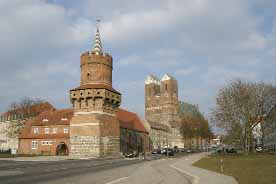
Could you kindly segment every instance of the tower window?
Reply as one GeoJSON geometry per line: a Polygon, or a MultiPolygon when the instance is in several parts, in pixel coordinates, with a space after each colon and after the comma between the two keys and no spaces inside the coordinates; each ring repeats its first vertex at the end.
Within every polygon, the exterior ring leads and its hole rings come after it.
{"type": "Polygon", "coordinates": [[[90,73],[87,73],[87,77],[91,76],[90,75],[90,73]]]}
{"type": "Polygon", "coordinates": [[[165,84],[165,89],[167,92],[167,84],[165,84]]]}

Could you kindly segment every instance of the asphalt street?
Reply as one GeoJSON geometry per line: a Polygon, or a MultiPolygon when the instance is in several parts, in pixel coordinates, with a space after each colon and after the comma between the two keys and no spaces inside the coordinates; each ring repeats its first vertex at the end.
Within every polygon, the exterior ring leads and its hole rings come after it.
{"type": "Polygon", "coordinates": [[[47,184],[45,183],[58,184],[62,183],[71,184],[79,184],[77,183],[86,184],[104,184],[127,183],[160,184],[172,183],[176,184],[180,183],[186,184],[190,183],[184,175],[170,167],[171,164],[177,161],[177,159],[162,159],[148,161],[128,159],[105,159],[75,160],[49,161],[6,161],[0,160],[0,184],[22,184],[26,183],[30,184],[35,183],[40,183],[47,184]]]}

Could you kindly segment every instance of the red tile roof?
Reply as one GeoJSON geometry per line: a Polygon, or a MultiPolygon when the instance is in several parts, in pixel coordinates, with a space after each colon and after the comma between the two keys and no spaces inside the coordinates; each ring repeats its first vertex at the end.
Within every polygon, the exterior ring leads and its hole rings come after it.
{"type": "Polygon", "coordinates": [[[121,128],[125,128],[128,129],[142,132],[147,133],[148,133],[138,115],[132,112],[127,111],[122,109],[119,109],[117,113],[117,116],[119,120],[120,126],[121,128]]]}
{"type": "Polygon", "coordinates": [[[74,110],[72,109],[61,109],[63,110],[59,110],[47,111],[42,113],[38,116],[33,119],[32,120],[32,125],[36,126],[51,125],[69,125],[71,120],[73,116],[74,110]],[[42,121],[44,120],[48,119],[47,120],[49,121],[42,121]]]}
{"type": "Polygon", "coordinates": [[[73,116],[73,109],[64,109],[60,110],[53,110],[40,113],[38,116],[26,122],[25,126],[23,130],[19,136],[19,138],[65,138],[69,138],[69,135],[60,135],[58,134],[54,135],[48,134],[43,135],[45,134],[33,135],[31,133],[30,135],[32,126],[41,126],[60,125],[70,125],[70,122],[73,116]],[[49,121],[44,121],[47,119],[49,121]]]}
{"type": "MultiPolygon", "coordinates": [[[[53,110],[40,113],[38,116],[26,122],[25,127],[19,136],[20,139],[37,138],[50,138],[48,139],[55,138],[69,138],[68,134],[61,135],[57,134],[56,135],[48,134],[42,134],[36,135],[30,134],[32,126],[40,126],[61,125],[69,125],[74,113],[74,109],[63,109],[61,110],[53,110]],[[62,120],[62,118],[66,118],[66,120],[62,120]],[[49,121],[44,121],[47,119],[49,121]]],[[[117,113],[117,117],[119,121],[121,129],[122,128],[124,128],[132,130],[141,132],[148,133],[140,119],[135,113],[124,110],[123,109],[119,109],[117,113]]]]}
{"type": "Polygon", "coordinates": [[[119,92],[110,86],[109,85],[101,84],[86,84],[82,85],[74,89],[71,89],[71,91],[85,89],[106,89],[110,91],[114,92],[118,94],[120,94],[120,92],[119,92]]]}

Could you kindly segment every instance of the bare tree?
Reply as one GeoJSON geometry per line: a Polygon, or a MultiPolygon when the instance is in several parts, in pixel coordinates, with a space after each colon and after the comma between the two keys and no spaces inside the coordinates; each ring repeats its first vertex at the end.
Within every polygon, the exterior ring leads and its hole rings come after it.
{"type": "Polygon", "coordinates": [[[276,103],[276,88],[271,84],[266,83],[262,82],[256,83],[245,82],[239,79],[232,81],[227,87],[220,89],[216,99],[216,108],[212,112],[212,118],[215,124],[219,127],[223,129],[228,135],[237,138],[239,137],[243,148],[248,152],[252,150],[253,142],[253,135],[252,131],[256,125],[264,120],[275,105],[276,103]]]}
{"type": "Polygon", "coordinates": [[[6,114],[6,116],[10,116],[12,120],[9,124],[9,125],[6,131],[8,137],[12,138],[16,138],[23,128],[26,121],[27,120],[37,115],[41,112],[44,107],[43,106],[44,101],[40,99],[35,99],[28,97],[24,97],[24,98],[19,101],[19,102],[12,102],[6,114]]]}

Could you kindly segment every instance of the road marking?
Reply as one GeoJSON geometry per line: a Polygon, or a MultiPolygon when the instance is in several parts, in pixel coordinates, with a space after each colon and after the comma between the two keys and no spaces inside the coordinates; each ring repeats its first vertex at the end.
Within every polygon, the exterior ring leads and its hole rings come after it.
{"type": "Polygon", "coordinates": [[[122,181],[126,179],[128,179],[128,177],[123,177],[109,182],[107,183],[105,184],[112,184],[122,181]]]}
{"type": "Polygon", "coordinates": [[[199,177],[190,173],[179,168],[174,165],[170,165],[170,167],[184,174],[185,175],[187,175],[193,178],[191,182],[193,183],[191,184],[198,184],[200,179],[199,177]]]}

